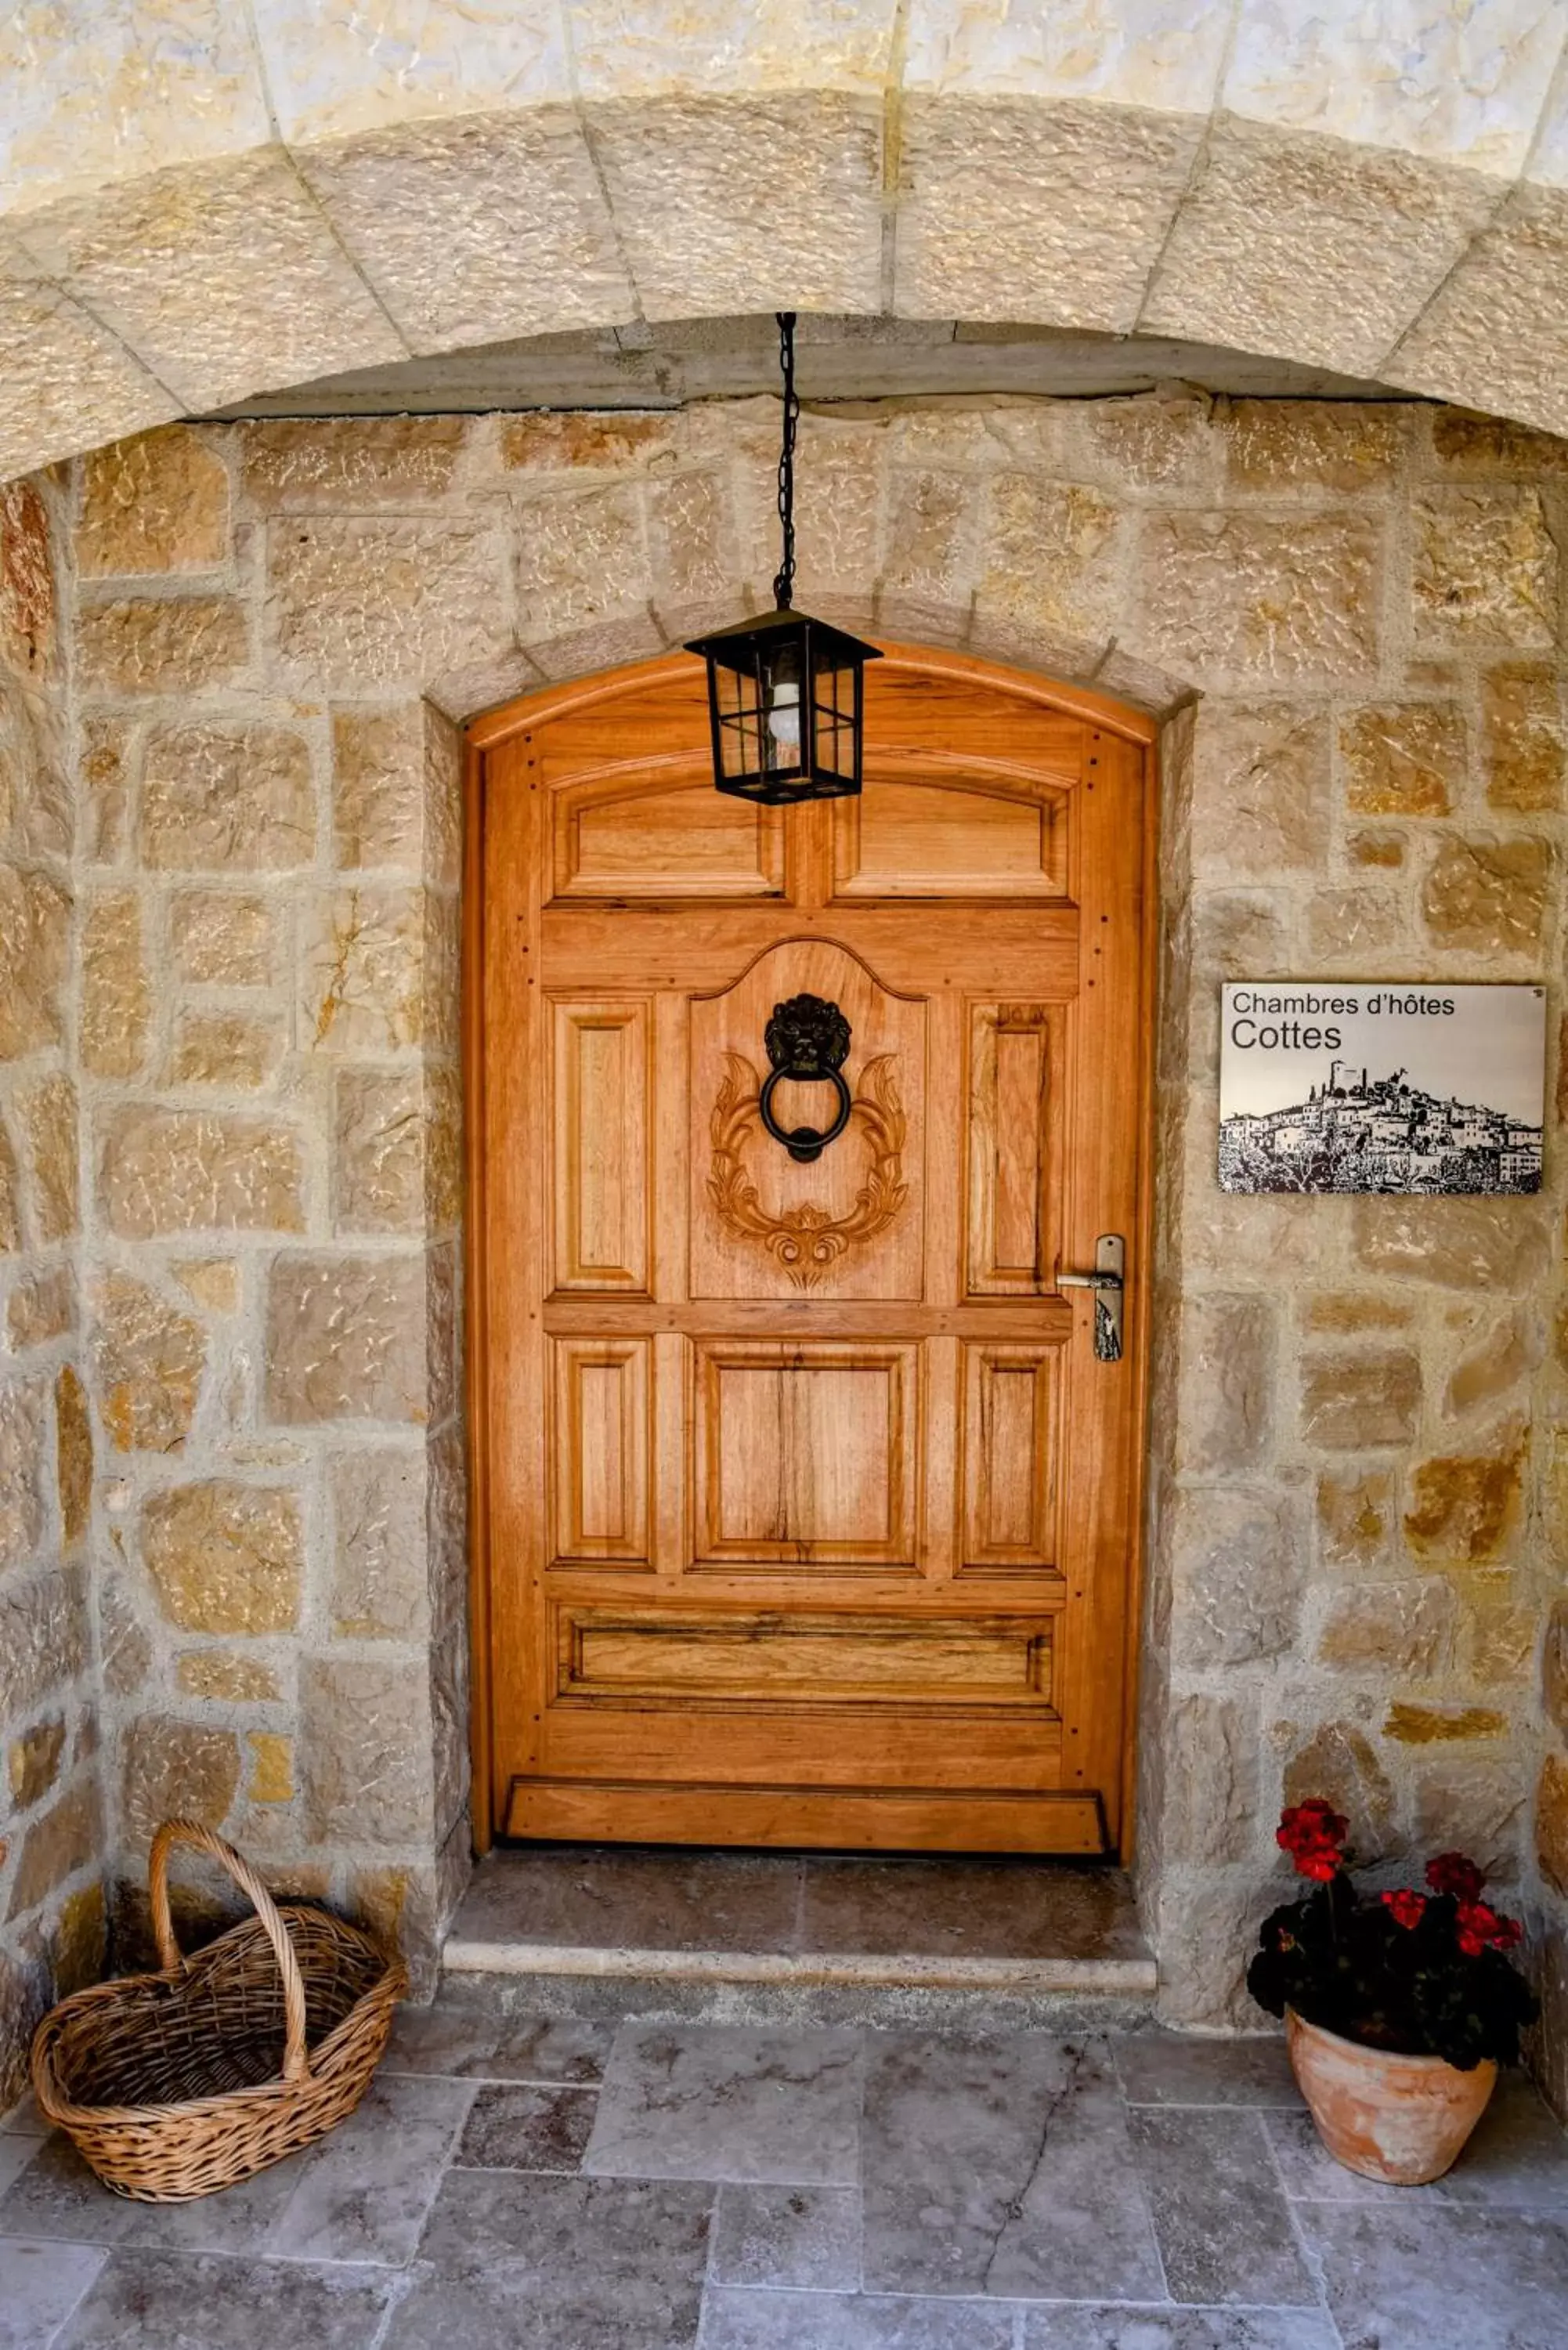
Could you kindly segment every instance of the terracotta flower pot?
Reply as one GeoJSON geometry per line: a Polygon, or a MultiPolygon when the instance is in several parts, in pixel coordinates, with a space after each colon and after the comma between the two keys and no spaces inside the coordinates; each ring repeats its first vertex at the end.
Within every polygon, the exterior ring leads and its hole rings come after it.
{"type": "Polygon", "coordinates": [[[1294,2074],[1324,2144],[1337,2160],[1355,2172],[1387,2183],[1419,2186],[1436,2179],[1450,2169],[1487,2106],[1496,2082],[1497,2065],[1489,2060],[1468,2071],[1455,2068],[1438,2056],[1399,2054],[1359,2045],[1286,2011],[1287,2046],[1294,2074]]]}

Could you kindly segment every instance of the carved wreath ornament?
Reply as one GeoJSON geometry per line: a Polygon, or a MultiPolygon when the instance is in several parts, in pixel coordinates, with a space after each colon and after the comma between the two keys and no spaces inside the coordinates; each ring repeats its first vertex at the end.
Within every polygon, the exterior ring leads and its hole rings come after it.
{"type": "Polygon", "coordinates": [[[797,1287],[813,1288],[855,1247],[868,1242],[893,1222],[909,1195],[900,1167],[907,1123],[892,1074],[893,1055],[880,1055],[867,1062],[853,1097],[847,1097],[836,1069],[847,1051],[850,1031],[835,1006],[818,1006],[815,998],[798,998],[776,1007],[766,1035],[773,1072],[764,1087],[751,1061],[733,1050],[724,1055],[725,1073],[711,1112],[709,1193],[722,1224],[736,1236],[765,1246],[797,1287]],[[810,1201],[774,1216],[765,1210],[744,1160],[752,1138],[765,1128],[799,1160],[808,1164],[829,1140],[853,1127],[858,1128],[869,1151],[869,1171],[849,1211],[839,1216],[810,1201]],[[804,1128],[788,1136],[764,1117],[763,1101],[782,1076],[828,1077],[847,1098],[847,1107],[826,1135],[804,1128]],[[837,1024],[810,1067],[796,1007],[834,1014],[837,1024]]]}

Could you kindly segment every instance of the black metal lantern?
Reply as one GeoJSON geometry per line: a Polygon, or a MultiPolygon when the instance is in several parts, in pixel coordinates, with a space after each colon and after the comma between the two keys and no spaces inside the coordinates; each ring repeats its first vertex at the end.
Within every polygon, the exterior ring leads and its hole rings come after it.
{"type": "Polygon", "coordinates": [[[784,390],[784,426],[777,495],[783,538],[783,565],[774,582],[776,609],[691,642],[686,649],[706,660],[715,785],[720,791],[765,806],[856,795],[861,791],[864,721],[863,671],[866,661],[880,657],[877,649],[791,608],[794,558],[793,507],[794,458],[799,405],[794,384],[794,313],[778,315],[784,390]]]}

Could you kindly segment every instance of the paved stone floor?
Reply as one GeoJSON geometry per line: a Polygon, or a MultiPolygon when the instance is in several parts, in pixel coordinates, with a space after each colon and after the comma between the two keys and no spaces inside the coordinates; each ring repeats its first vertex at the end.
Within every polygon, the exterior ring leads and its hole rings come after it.
{"type": "Polygon", "coordinates": [[[1508,2081],[1459,2168],[1432,2189],[1380,2189],[1343,2172],[1320,2151],[1275,2042],[1202,2043],[1145,2033],[1106,2038],[520,2019],[446,2003],[403,2015],[388,2061],[359,2114],[320,2147],[217,2199],[161,2210],[113,2199],[23,2110],[0,2134],[0,2350],[1562,2350],[1568,2342],[1568,2143],[1524,2082],[1508,2081]]]}

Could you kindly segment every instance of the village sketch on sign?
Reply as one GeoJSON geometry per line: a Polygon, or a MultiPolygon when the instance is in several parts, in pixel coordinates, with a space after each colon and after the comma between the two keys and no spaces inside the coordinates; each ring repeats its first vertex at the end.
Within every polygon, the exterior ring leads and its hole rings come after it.
{"type": "Polygon", "coordinates": [[[1541,986],[1268,982],[1227,984],[1222,991],[1219,1172],[1222,1191],[1247,1193],[1528,1194],[1542,1183],[1545,1071],[1545,996],[1541,986]]]}

